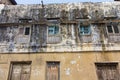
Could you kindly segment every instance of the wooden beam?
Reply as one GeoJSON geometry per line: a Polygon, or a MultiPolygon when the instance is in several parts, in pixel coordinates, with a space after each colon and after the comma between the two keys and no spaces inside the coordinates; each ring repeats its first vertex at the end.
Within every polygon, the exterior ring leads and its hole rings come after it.
{"type": "MultiPolygon", "coordinates": [[[[32,25],[36,24],[41,25],[54,25],[54,23],[46,21],[41,21],[39,22],[34,22],[20,23],[0,23],[0,26],[12,26],[25,25],[32,25]]],[[[116,22],[116,23],[120,22],[120,20],[105,20],[101,21],[97,20],[99,21],[95,20],[97,21],[93,20],[89,20],[85,21],[81,21],[82,22],[81,23],[85,24],[83,23],[96,24],[103,24],[112,22],[116,22]]],[[[81,22],[76,20],[63,20],[59,22],[61,23],[59,24],[79,24],[81,22]]]]}
{"type": "Polygon", "coordinates": [[[44,25],[48,24],[48,22],[30,22],[26,23],[0,23],[0,26],[12,26],[25,25],[31,25],[35,24],[44,25]]]}

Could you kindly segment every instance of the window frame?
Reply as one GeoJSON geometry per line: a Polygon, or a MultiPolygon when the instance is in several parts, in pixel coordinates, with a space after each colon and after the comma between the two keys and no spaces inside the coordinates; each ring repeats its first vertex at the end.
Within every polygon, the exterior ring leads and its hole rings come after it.
{"type": "Polygon", "coordinates": [[[116,26],[118,30],[118,33],[115,32],[115,28],[113,27],[116,25],[110,24],[108,25],[106,25],[107,34],[116,34],[120,34],[120,30],[118,25],[116,26]],[[112,28],[112,33],[109,32],[108,30],[108,26],[111,26],[112,28]]]}
{"type": "Polygon", "coordinates": [[[50,25],[48,26],[48,30],[47,31],[49,36],[52,35],[58,35],[60,33],[60,29],[59,25],[55,24],[56,25],[50,25]],[[53,30],[53,32],[49,33],[49,29],[51,26],[51,30],[53,30]],[[57,26],[58,30],[55,29],[57,26]]]}
{"type": "Polygon", "coordinates": [[[23,28],[23,33],[18,32],[19,35],[29,36],[31,33],[31,27],[30,26],[26,26],[20,25],[19,28],[19,30],[23,28]],[[26,28],[29,28],[29,34],[27,35],[25,34],[26,30],[26,28]]]}
{"type": "Polygon", "coordinates": [[[28,36],[29,34],[30,36],[30,27],[25,27],[24,30],[24,35],[28,36]],[[25,33],[28,31],[25,30],[29,29],[29,33],[25,33]]]}
{"type": "Polygon", "coordinates": [[[79,25],[79,34],[83,36],[87,35],[91,35],[91,26],[89,25],[79,25]],[[86,34],[85,31],[86,33],[85,29],[86,27],[88,30],[88,32],[86,34]],[[82,27],[82,31],[81,29],[82,27]],[[82,33],[81,34],[81,32],[82,32],[82,33]]]}

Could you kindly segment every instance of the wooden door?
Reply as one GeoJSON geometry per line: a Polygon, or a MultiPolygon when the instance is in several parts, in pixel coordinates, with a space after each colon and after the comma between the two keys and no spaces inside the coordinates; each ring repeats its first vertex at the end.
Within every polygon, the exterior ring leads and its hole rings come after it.
{"type": "Polygon", "coordinates": [[[102,64],[104,65],[101,64],[99,65],[97,65],[97,70],[98,80],[119,80],[119,74],[117,69],[117,65],[115,64],[102,64]]]}
{"type": "Polygon", "coordinates": [[[25,63],[22,67],[21,76],[21,80],[29,80],[30,78],[30,65],[26,64],[25,63]]]}
{"type": "Polygon", "coordinates": [[[9,80],[20,80],[21,76],[21,72],[22,68],[21,65],[16,64],[18,65],[14,65],[12,66],[11,79],[9,80]]]}
{"type": "Polygon", "coordinates": [[[16,64],[12,64],[12,68],[10,72],[10,76],[9,80],[29,80],[30,78],[30,64],[20,63],[14,63],[16,64]]]}
{"type": "Polygon", "coordinates": [[[46,79],[49,80],[59,80],[59,73],[60,75],[59,68],[59,62],[48,62],[47,65],[47,69],[46,70],[47,74],[46,79]]]}

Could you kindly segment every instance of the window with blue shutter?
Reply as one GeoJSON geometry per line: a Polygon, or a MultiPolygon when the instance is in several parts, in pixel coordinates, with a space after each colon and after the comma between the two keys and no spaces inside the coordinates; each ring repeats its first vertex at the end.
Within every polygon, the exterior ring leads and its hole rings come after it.
{"type": "Polygon", "coordinates": [[[59,26],[55,26],[57,25],[53,26],[49,26],[48,29],[48,34],[50,35],[54,35],[59,33],[59,26]]]}
{"type": "Polygon", "coordinates": [[[79,31],[81,36],[82,35],[90,35],[90,26],[80,26],[79,31]]]}

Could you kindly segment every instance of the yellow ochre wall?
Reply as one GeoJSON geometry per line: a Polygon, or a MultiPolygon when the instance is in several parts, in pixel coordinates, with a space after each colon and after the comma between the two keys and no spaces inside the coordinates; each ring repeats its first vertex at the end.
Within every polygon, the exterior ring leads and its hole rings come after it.
{"type": "Polygon", "coordinates": [[[95,63],[104,62],[102,63],[109,62],[118,62],[119,65],[120,59],[120,52],[88,52],[76,52],[70,53],[64,52],[66,53],[33,53],[23,54],[25,53],[19,54],[11,54],[13,53],[5,54],[0,54],[0,80],[7,80],[8,78],[9,73],[10,65],[11,62],[28,61],[32,61],[31,65],[31,69],[30,80],[46,80],[46,62],[49,61],[59,61],[60,63],[60,80],[99,80],[97,79],[95,63]]]}

